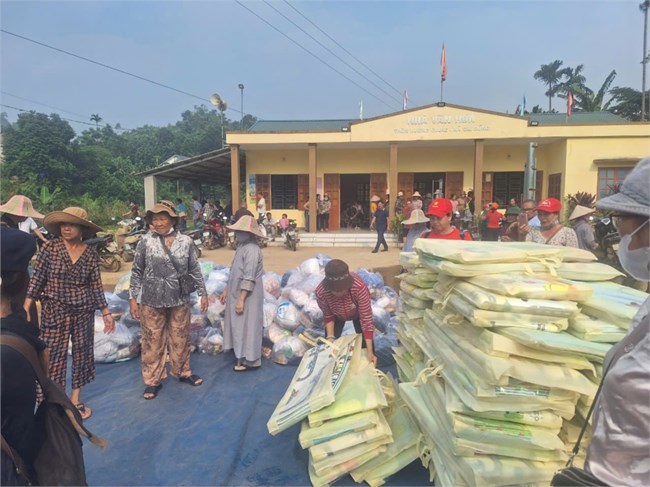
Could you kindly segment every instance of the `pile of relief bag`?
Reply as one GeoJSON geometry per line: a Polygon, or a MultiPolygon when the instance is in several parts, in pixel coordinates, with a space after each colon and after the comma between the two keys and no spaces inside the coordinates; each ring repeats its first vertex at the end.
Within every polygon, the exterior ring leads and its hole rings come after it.
{"type": "MultiPolygon", "coordinates": [[[[280,276],[272,272],[266,272],[263,277],[264,294],[263,317],[264,340],[263,355],[279,364],[297,365],[314,340],[325,336],[323,315],[315,299],[314,291],[323,278],[325,265],[331,258],[319,254],[280,276]]],[[[223,349],[223,323],[225,308],[219,299],[226,287],[230,271],[229,267],[199,258],[202,275],[205,282],[209,305],[206,314],[200,312],[198,294],[192,293],[190,340],[192,351],[209,354],[219,354],[223,349]]],[[[112,362],[131,359],[139,354],[140,324],[130,314],[128,301],[130,281],[130,272],[121,278],[116,285],[113,293],[106,293],[110,309],[116,322],[116,333],[103,334],[103,321],[98,311],[95,318],[95,362],[112,362]]],[[[357,273],[369,287],[372,299],[373,320],[375,325],[375,349],[380,365],[393,364],[392,347],[397,345],[397,322],[396,313],[399,309],[399,297],[396,291],[385,285],[382,276],[360,268],[357,273]]],[[[355,334],[351,321],[344,330],[344,334],[355,334]]]]}
{"type": "MultiPolygon", "coordinates": [[[[577,249],[525,243],[458,242],[418,239],[415,246],[417,253],[402,253],[400,258],[407,271],[400,276],[399,346],[394,349],[400,381],[399,392],[416,419],[426,445],[419,457],[429,469],[436,486],[501,486],[527,484],[548,485],[555,471],[564,466],[574,445],[601,378],[603,360],[610,347],[624,336],[633,316],[648,294],[610,282],[621,273],[607,265],[596,263],[593,254],[577,249]]],[[[589,431],[582,443],[577,466],[589,441],[589,431]]]]}

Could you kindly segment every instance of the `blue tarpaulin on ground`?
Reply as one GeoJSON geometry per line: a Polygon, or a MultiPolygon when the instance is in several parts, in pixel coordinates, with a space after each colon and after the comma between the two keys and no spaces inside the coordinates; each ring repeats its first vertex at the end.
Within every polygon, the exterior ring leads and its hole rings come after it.
{"type": "MultiPolygon", "coordinates": [[[[109,442],[103,450],[84,441],[87,476],[90,486],[136,485],[141,486],[181,485],[276,486],[310,486],[307,469],[309,453],[298,444],[299,424],[273,437],[267,432],[266,423],[288,386],[296,370],[294,366],[281,366],[264,359],[262,369],[244,372],[233,372],[234,358],[232,354],[207,355],[193,354],[191,358],[192,371],[204,379],[203,386],[193,387],[168,376],[157,398],[145,401],[139,359],[121,363],[97,365],[97,379],[82,390],[82,399],[94,412],[85,423],[90,430],[109,442]]],[[[386,485],[430,485],[427,470],[417,461],[389,479],[386,485]]],[[[336,485],[357,485],[346,475],[336,485]]]]}

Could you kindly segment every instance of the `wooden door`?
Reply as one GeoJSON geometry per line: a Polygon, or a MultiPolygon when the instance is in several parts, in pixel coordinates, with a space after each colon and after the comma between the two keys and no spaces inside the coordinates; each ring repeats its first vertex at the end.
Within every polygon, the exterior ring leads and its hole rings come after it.
{"type": "Polygon", "coordinates": [[[265,199],[267,211],[271,210],[271,192],[270,175],[256,174],[256,190],[258,194],[262,193],[265,199]]]}
{"type": "Polygon", "coordinates": [[[463,190],[464,172],[460,171],[461,172],[447,172],[445,179],[445,194],[446,198],[451,198],[452,195],[460,196],[462,194],[463,190]]]}
{"type": "Polygon", "coordinates": [[[297,193],[298,199],[296,209],[303,211],[304,207],[304,203],[309,199],[309,174],[298,174],[298,182],[297,186],[298,194],[297,193]]]}
{"type": "MultiPolygon", "coordinates": [[[[483,172],[482,189],[482,194],[481,199],[483,205],[489,203],[493,201],[493,193],[494,173],[490,172],[483,172]]],[[[482,206],[481,208],[475,207],[475,212],[479,213],[483,210],[482,206]]]]}
{"type": "Polygon", "coordinates": [[[371,173],[370,176],[370,189],[371,197],[375,195],[379,196],[382,200],[386,201],[387,179],[387,173],[371,173]]]}
{"type": "Polygon", "coordinates": [[[402,191],[404,194],[404,201],[409,198],[410,198],[413,192],[414,186],[414,173],[410,172],[411,173],[398,173],[398,191],[402,191]]]}
{"type": "Polygon", "coordinates": [[[329,221],[329,230],[335,231],[340,229],[340,174],[324,174],[324,192],[329,195],[331,205],[329,221]]]}

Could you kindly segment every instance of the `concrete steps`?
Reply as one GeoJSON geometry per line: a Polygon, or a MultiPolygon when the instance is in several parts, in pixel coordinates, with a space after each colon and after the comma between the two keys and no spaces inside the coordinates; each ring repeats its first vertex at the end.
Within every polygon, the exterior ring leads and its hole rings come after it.
{"type": "MultiPolygon", "coordinates": [[[[300,232],[299,236],[300,238],[299,247],[346,247],[373,248],[376,242],[376,232],[322,232],[312,233],[300,232]]],[[[393,234],[387,233],[385,237],[388,247],[397,248],[397,239],[393,234]]],[[[284,246],[282,237],[278,237],[275,242],[269,241],[268,246],[284,246]]]]}

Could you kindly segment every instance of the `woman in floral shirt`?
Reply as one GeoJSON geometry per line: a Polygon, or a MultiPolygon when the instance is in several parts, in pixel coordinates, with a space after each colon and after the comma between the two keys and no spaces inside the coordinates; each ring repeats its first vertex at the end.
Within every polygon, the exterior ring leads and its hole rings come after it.
{"type": "Polygon", "coordinates": [[[208,302],[206,289],[202,277],[193,240],[177,231],[178,217],[173,202],[162,200],[146,213],[145,220],[154,229],[138,242],[134,259],[130,284],[130,309],[133,317],[141,320],[142,336],[142,373],[145,384],[144,399],[154,399],[162,387],[162,381],[167,375],[165,367],[166,350],[169,350],[170,374],[180,380],[193,386],[202,385],[202,379],[191,372],[189,335],[190,323],[190,295],[182,293],[179,280],[182,273],[192,277],[196,291],[201,296],[200,307],[202,313],[207,312],[208,302]]]}

